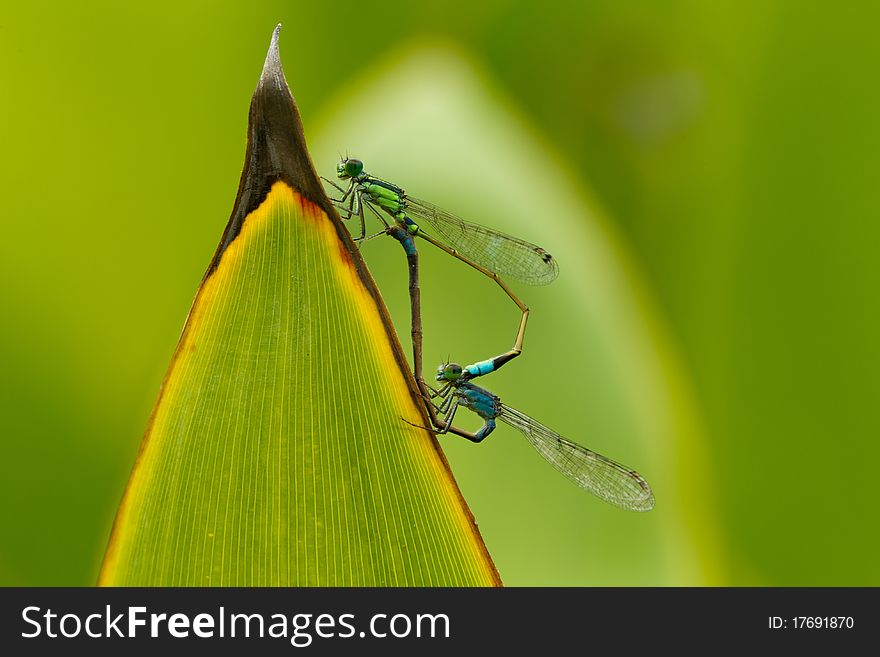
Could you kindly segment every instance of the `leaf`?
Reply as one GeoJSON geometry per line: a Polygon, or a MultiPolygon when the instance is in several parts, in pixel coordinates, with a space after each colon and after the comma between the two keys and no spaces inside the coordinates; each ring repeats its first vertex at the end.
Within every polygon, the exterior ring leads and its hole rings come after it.
{"type": "Polygon", "coordinates": [[[280,68],[277,27],[251,107],[246,161],[233,214],[195,300],[157,402],[112,532],[99,583],[108,585],[496,585],[499,579],[433,435],[404,423],[426,424],[404,357],[372,278],[323,192],[306,151],[299,115],[280,68]]]}

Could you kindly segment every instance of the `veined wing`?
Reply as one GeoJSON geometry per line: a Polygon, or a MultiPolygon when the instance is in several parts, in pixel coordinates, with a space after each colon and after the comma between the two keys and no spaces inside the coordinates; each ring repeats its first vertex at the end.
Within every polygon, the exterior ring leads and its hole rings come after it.
{"type": "Polygon", "coordinates": [[[628,510],[647,511],[653,508],[655,501],[650,486],[638,473],[599,454],[567,440],[528,416],[502,403],[502,410],[498,418],[522,432],[532,445],[545,459],[570,480],[607,502],[628,510]]]}
{"type": "Polygon", "coordinates": [[[467,222],[430,203],[407,195],[405,207],[416,223],[425,224],[448,245],[492,272],[533,285],[544,285],[553,281],[558,275],[558,262],[543,248],[517,238],[474,223],[467,222]]]}

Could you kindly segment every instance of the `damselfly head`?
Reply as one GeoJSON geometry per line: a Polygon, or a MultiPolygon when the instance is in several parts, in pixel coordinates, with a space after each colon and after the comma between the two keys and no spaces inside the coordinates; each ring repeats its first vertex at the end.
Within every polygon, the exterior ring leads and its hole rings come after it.
{"type": "Polygon", "coordinates": [[[437,377],[436,377],[438,381],[455,381],[461,378],[463,370],[460,364],[454,363],[444,363],[438,368],[437,377]]]}
{"type": "Polygon", "coordinates": [[[363,162],[357,159],[345,157],[337,164],[337,174],[340,179],[346,179],[359,176],[364,170],[363,162]]]}

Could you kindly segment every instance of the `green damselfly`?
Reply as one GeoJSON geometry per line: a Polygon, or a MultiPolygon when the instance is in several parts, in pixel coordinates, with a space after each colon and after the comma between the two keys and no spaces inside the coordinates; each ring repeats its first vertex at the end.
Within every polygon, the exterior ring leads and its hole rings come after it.
{"type": "Polygon", "coordinates": [[[543,458],[574,483],[609,503],[631,511],[650,511],[654,506],[655,500],[650,487],[643,477],[633,470],[582,446],[570,441],[523,413],[501,402],[500,398],[489,391],[470,382],[482,374],[480,363],[464,367],[454,363],[440,365],[436,378],[440,385],[439,389],[430,389],[430,398],[440,400],[439,406],[429,401],[432,409],[429,413],[434,424],[436,434],[453,433],[479,444],[496,428],[496,420],[502,421],[520,431],[543,458]],[[456,412],[459,407],[469,408],[483,419],[484,425],[475,432],[468,432],[452,425],[456,412]]]}
{"type": "Polygon", "coordinates": [[[503,275],[528,284],[541,285],[552,282],[558,274],[558,263],[546,250],[523,240],[480,225],[468,222],[434,205],[407,194],[403,188],[365,172],[362,160],[344,157],[337,165],[337,178],[350,181],[347,189],[329,180],[324,179],[344,195],[334,200],[345,220],[357,216],[360,221],[360,236],[353,239],[360,242],[386,233],[400,241],[407,255],[410,271],[410,288],[415,376],[422,389],[421,337],[422,333],[418,281],[418,255],[413,237],[419,237],[470,266],[496,282],[521,311],[520,325],[512,349],[492,359],[494,370],[521,354],[529,309],[499,276],[503,275]],[[364,207],[370,209],[385,226],[384,230],[367,237],[364,207]],[[427,233],[421,227],[425,224],[435,234],[427,233]]]}

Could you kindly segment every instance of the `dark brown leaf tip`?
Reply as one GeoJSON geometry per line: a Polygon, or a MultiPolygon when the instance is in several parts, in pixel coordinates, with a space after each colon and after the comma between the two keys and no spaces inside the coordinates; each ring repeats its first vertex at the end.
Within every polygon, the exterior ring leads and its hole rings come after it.
{"type": "Polygon", "coordinates": [[[278,24],[274,30],[271,38],[270,45],[264,64],[259,83],[259,87],[270,83],[279,90],[288,89],[280,60],[279,47],[279,40],[281,24],[278,24]]]}
{"type": "Polygon", "coordinates": [[[286,81],[280,59],[279,40],[281,24],[274,30],[258,84],[252,98],[249,113],[248,140],[244,166],[234,207],[220,244],[206,276],[214,270],[226,248],[239,235],[246,216],[260,205],[275,182],[283,181],[303,197],[322,208],[331,217],[333,212],[308,153],[299,112],[286,81]]]}

